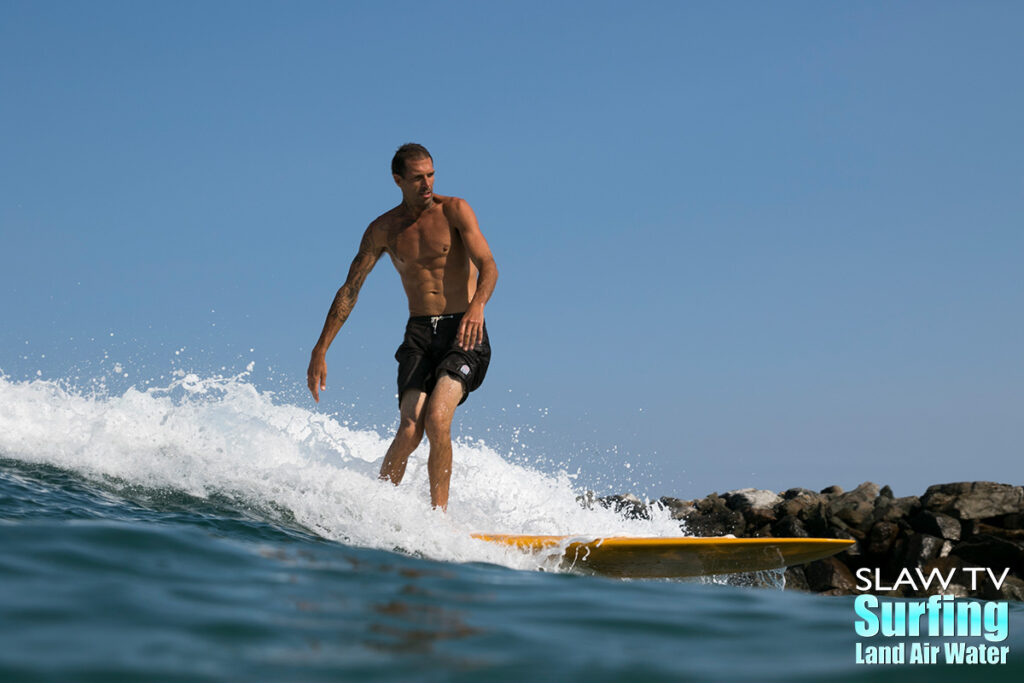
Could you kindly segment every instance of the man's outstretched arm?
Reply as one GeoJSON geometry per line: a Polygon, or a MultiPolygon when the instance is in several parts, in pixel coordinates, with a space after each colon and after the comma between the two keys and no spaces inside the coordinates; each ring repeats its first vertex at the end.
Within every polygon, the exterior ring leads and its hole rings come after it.
{"type": "Polygon", "coordinates": [[[325,358],[327,350],[351,312],[357,300],[359,292],[369,273],[376,264],[384,250],[375,244],[372,224],[364,234],[358,252],[351,265],[346,281],[337,292],[326,319],[321,335],[313,349],[307,373],[307,384],[315,401],[319,402],[319,391],[325,390],[327,371],[325,358]]]}

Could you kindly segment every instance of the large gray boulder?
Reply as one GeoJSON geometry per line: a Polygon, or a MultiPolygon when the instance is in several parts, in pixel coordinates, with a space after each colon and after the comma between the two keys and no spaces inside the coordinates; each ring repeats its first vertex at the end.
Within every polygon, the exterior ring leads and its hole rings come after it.
{"type": "Polygon", "coordinates": [[[919,497],[912,496],[897,498],[890,497],[880,495],[875,504],[874,519],[876,521],[896,522],[907,519],[922,509],[919,497]]]}
{"type": "Polygon", "coordinates": [[[776,521],[775,507],[783,501],[782,497],[772,491],[748,488],[726,492],[722,497],[728,507],[743,514],[747,523],[754,528],[759,528],[776,521]]]}
{"type": "Polygon", "coordinates": [[[831,557],[809,563],[803,567],[807,582],[810,589],[817,592],[834,592],[842,594],[849,594],[854,592],[856,588],[856,579],[847,566],[835,557],[831,557]]]}
{"type": "Polygon", "coordinates": [[[870,528],[874,520],[875,502],[879,495],[879,486],[871,482],[865,482],[853,490],[836,496],[828,505],[829,512],[834,519],[840,520],[848,527],[866,533],[870,528]]]}
{"type": "Polygon", "coordinates": [[[929,486],[921,501],[925,509],[950,515],[962,520],[982,519],[1004,515],[1024,512],[1024,487],[991,482],[962,482],[929,486]]]}
{"type": "Polygon", "coordinates": [[[960,541],[962,532],[961,523],[956,519],[943,513],[925,510],[912,517],[908,520],[915,531],[949,540],[960,541]]]}
{"type": "Polygon", "coordinates": [[[826,496],[804,488],[792,488],[782,494],[782,502],[776,505],[775,510],[776,516],[780,519],[789,516],[793,516],[805,522],[813,514],[819,511],[828,500],[826,496]]]}
{"type": "Polygon", "coordinates": [[[690,501],[667,497],[663,497],[657,502],[669,511],[673,519],[680,521],[682,530],[689,535],[705,537],[731,535],[742,536],[745,530],[744,518],[741,512],[729,509],[723,498],[714,493],[704,498],[690,501]]]}

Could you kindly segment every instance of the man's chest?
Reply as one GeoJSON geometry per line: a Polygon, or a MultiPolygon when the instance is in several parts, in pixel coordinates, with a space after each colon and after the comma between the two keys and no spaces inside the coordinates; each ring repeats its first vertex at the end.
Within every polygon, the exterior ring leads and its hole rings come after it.
{"type": "Polygon", "coordinates": [[[395,226],[387,231],[387,247],[391,257],[401,263],[410,263],[431,261],[446,258],[459,240],[458,235],[446,219],[433,217],[429,220],[421,220],[405,226],[395,226]]]}

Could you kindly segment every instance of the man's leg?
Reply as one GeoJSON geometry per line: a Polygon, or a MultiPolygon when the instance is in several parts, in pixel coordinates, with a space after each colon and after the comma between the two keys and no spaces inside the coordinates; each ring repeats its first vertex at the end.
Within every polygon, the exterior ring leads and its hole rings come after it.
{"type": "Polygon", "coordinates": [[[403,393],[400,403],[400,423],[397,433],[384,458],[379,477],[383,480],[388,480],[398,486],[404,475],[409,455],[418,447],[424,432],[424,414],[428,396],[423,390],[409,389],[403,393]]]}
{"type": "Polygon", "coordinates": [[[425,421],[425,426],[430,445],[428,468],[432,506],[447,509],[452,463],[451,427],[455,410],[463,396],[463,384],[449,375],[442,375],[437,381],[427,403],[425,421]]]}

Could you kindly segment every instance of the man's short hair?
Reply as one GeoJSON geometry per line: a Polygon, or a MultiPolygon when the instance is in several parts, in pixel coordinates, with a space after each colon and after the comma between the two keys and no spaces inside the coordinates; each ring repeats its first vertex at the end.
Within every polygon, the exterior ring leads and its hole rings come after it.
{"type": "Polygon", "coordinates": [[[432,157],[427,149],[422,145],[415,143],[406,143],[399,147],[394,156],[391,163],[392,174],[404,177],[407,161],[422,158],[428,158],[432,160],[432,157]]]}

